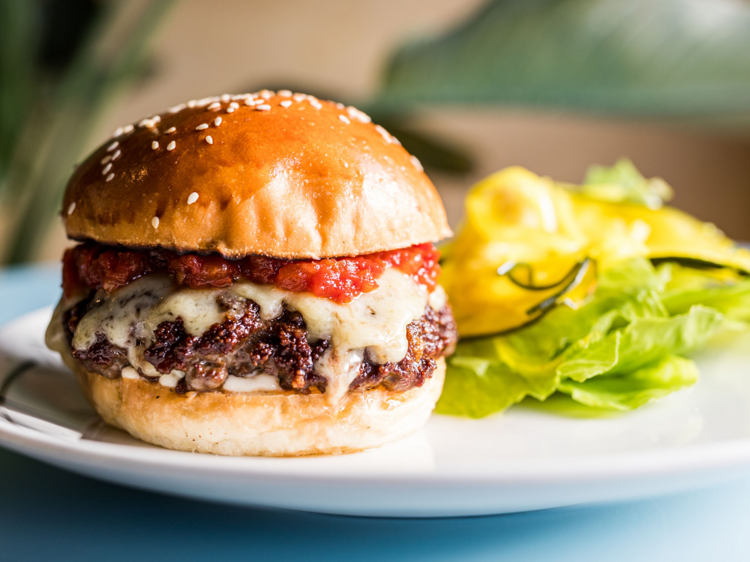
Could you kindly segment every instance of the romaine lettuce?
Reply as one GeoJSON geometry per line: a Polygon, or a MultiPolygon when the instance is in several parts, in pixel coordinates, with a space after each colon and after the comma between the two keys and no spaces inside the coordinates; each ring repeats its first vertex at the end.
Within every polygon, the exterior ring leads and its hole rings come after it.
{"type": "MultiPolygon", "coordinates": [[[[575,400],[586,405],[617,410],[630,409],[690,385],[696,380],[697,372],[693,362],[680,357],[705,343],[725,322],[724,310],[731,309],[740,298],[750,306],[750,282],[742,282],[745,291],[719,291],[727,287],[702,288],[698,299],[688,297],[697,294],[694,282],[685,290],[671,283],[676,266],[655,268],[647,259],[637,258],[620,263],[603,272],[594,295],[582,306],[576,309],[560,305],[535,323],[507,334],[460,340],[455,355],[448,359],[449,370],[444,391],[437,408],[438,413],[482,417],[504,409],[528,396],[543,400],[557,391],[567,393],[575,400]],[[671,299],[668,307],[663,300],[666,295],[671,299]],[[715,307],[696,304],[714,302],[715,307]],[[711,291],[712,300],[707,298],[705,291],[711,291]]],[[[703,273],[704,286],[712,282],[709,273],[703,273]]]]}
{"type": "Polygon", "coordinates": [[[661,398],[677,390],[690,386],[696,382],[698,377],[698,369],[693,361],[679,356],[669,355],[656,362],[646,365],[626,374],[602,376],[582,382],[563,380],[557,390],[570,395],[576,401],[590,407],[617,410],[631,410],[655,399],[661,398]]]}

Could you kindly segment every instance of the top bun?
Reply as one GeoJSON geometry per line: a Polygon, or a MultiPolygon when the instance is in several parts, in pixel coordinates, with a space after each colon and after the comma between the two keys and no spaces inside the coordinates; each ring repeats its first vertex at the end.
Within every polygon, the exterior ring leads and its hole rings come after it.
{"type": "Polygon", "coordinates": [[[302,259],[359,255],[440,240],[451,235],[441,200],[416,158],[410,156],[397,140],[357,109],[299,94],[263,91],[257,94],[211,98],[179,105],[166,112],[116,131],[114,138],[97,149],[75,172],[64,195],[63,213],[69,238],[136,248],[164,248],[184,252],[217,252],[232,259],[254,254],[283,258],[302,259]]]}

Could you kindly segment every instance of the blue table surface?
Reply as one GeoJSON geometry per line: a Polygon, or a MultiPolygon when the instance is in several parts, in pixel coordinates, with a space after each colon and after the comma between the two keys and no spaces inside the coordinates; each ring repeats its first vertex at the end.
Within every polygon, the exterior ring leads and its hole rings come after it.
{"type": "MultiPolygon", "coordinates": [[[[134,490],[82,477],[0,449],[0,560],[110,561],[157,560],[254,560],[293,559],[337,561],[398,560],[461,561],[498,560],[552,561],[750,560],[750,476],[712,488],[655,499],[611,505],[584,506],[509,515],[468,518],[420,520],[355,518],[265,509],[252,509],[201,502],[134,490]]],[[[54,265],[10,269],[0,272],[0,324],[58,300],[59,268],[54,265]]]]}

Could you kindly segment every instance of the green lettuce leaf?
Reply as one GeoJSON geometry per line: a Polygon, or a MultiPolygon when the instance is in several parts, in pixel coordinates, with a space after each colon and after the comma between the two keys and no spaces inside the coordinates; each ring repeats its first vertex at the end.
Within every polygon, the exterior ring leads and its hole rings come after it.
{"type": "Polygon", "coordinates": [[[673,392],[692,385],[698,380],[698,369],[693,361],[674,355],[669,355],[661,360],[624,374],[603,376],[580,382],[565,380],[560,383],[558,390],[569,395],[576,401],[590,407],[625,411],[634,409],[656,399],[662,398],[673,392]]]}
{"type": "Polygon", "coordinates": [[[502,410],[520,401],[527,396],[535,394],[532,385],[524,378],[499,361],[478,361],[473,364],[469,361],[456,360],[452,362],[450,369],[451,375],[446,377],[443,394],[436,407],[436,413],[474,418],[481,418],[502,410]]]}
{"type": "Polygon", "coordinates": [[[599,375],[623,374],[633,372],[646,365],[653,363],[670,354],[681,355],[690,352],[705,343],[722,325],[723,315],[717,310],[697,305],[691,308],[687,313],[671,317],[648,317],[635,319],[625,327],[605,335],[600,334],[588,341],[577,342],[564,353],[562,363],[557,367],[557,372],[560,377],[582,382],[599,375]]]}
{"type": "MultiPolygon", "coordinates": [[[[587,405],[618,410],[631,408],[694,383],[694,365],[680,356],[704,344],[726,322],[722,309],[699,305],[695,301],[678,310],[677,295],[682,294],[681,304],[688,302],[686,286],[670,285],[672,269],[663,267],[656,269],[646,259],[633,259],[619,264],[601,275],[596,291],[587,303],[576,309],[560,305],[535,323],[507,334],[459,341],[455,354],[448,361],[448,373],[444,390],[436,411],[440,413],[473,417],[483,417],[502,410],[528,397],[544,400],[559,390],[566,393],[575,400],[587,405]],[[663,297],[669,286],[674,299],[672,309],[664,304],[663,297]]],[[[722,308],[733,307],[726,294],[722,308]]]]}
{"type": "Polygon", "coordinates": [[[613,203],[628,203],[644,205],[653,209],[660,208],[664,202],[671,200],[673,193],[671,188],[662,178],[645,178],[630,160],[626,158],[621,158],[612,166],[591,166],[579,191],[584,195],[590,198],[613,203]]]}
{"type": "Polygon", "coordinates": [[[661,298],[665,307],[670,314],[682,314],[696,304],[700,304],[720,311],[729,321],[744,322],[750,322],[750,279],[737,275],[738,279],[731,278],[727,280],[717,276],[718,270],[707,269],[703,270],[668,263],[659,268],[668,272],[670,280],[661,298]]]}

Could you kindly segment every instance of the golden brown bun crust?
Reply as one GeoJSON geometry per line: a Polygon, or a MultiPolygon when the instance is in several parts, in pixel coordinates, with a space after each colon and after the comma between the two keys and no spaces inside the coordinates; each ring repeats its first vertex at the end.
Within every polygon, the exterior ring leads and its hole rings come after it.
{"type": "Polygon", "coordinates": [[[346,394],[339,411],[329,405],[323,394],[302,395],[283,392],[259,394],[225,393],[217,392],[177,394],[169,389],[142,379],[107,379],[98,374],[87,372],[73,360],[66,362],[73,367],[84,393],[105,421],[144,441],[175,450],[237,456],[290,456],[347,453],[372,448],[398,439],[422,427],[429,417],[441,392],[445,374],[445,362],[441,358],[433,375],[422,387],[402,392],[391,392],[380,389],[346,394]]]}
{"type": "Polygon", "coordinates": [[[222,102],[220,108],[196,107],[161,114],[159,123],[146,123],[105,143],[79,166],[67,185],[62,212],[70,238],[89,239],[107,244],[146,248],[155,246],[187,252],[218,252],[229,258],[255,254],[297,259],[359,255],[440,240],[451,235],[440,198],[419,164],[384,130],[333,103],[274,95],[265,101],[271,110],[258,110],[237,99],[238,109],[228,114],[229,102],[222,102]],[[192,193],[199,197],[188,205],[192,193]],[[204,123],[208,129],[195,130],[204,123]],[[289,108],[279,105],[291,101],[289,108]]]}

